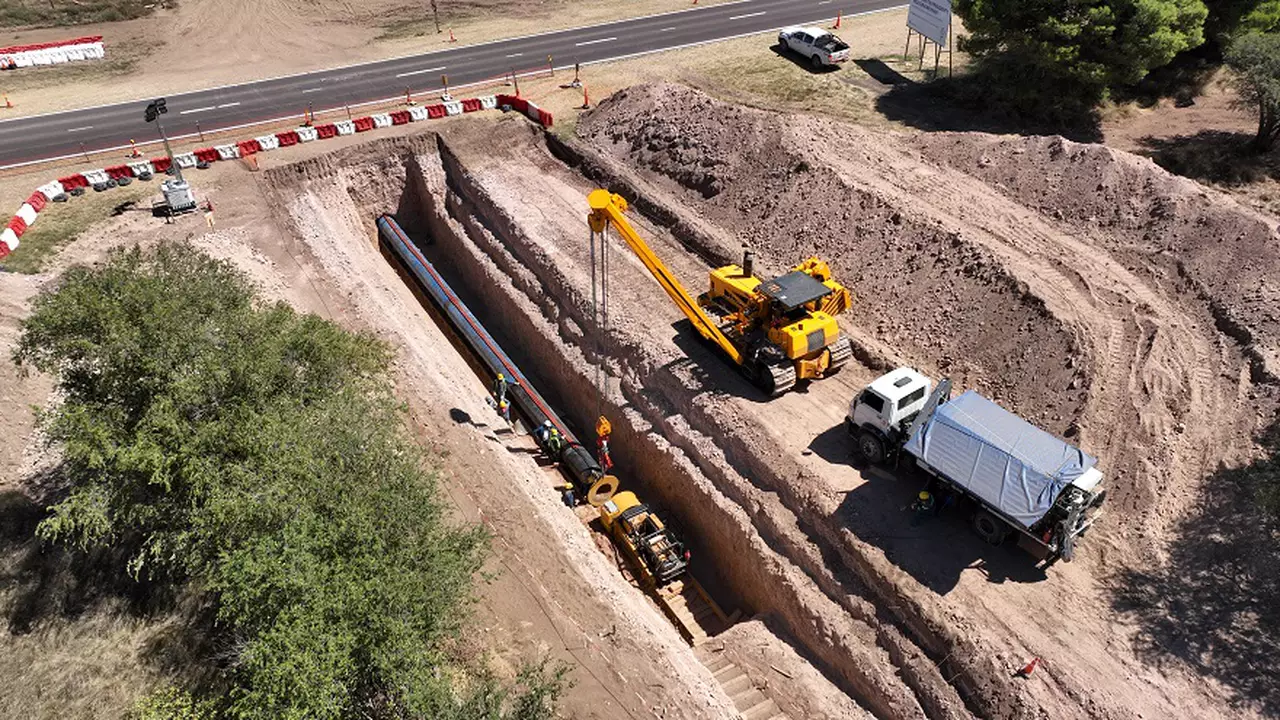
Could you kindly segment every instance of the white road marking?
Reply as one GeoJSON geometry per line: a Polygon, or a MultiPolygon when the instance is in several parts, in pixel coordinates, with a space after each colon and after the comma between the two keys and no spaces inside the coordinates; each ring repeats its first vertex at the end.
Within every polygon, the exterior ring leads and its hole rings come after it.
{"type": "Polygon", "coordinates": [[[321,91],[325,88],[310,88],[302,90],[302,94],[307,94],[321,91]]]}
{"type": "Polygon", "coordinates": [[[733,16],[731,16],[727,19],[732,20],[737,20],[760,16],[765,15],[767,11],[758,11],[756,12],[733,16]]]}
{"type": "Polygon", "coordinates": [[[420,70],[416,70],[398,74],[395,77],[399,78],[441,71],[445,70],[447,66],[442,66],[420,70]]]}
{"type": "Polygon", "coordinates": [[[676,30],[677,28],[673,26],[674,27],[668,27],[662,28],[661,27],[660,32],[668,32],[676,30]]]}
{"type": "Polygon", "coordinates": [[[817,5],[822,5],[829,4],[834,1],[832,0],[820,0],[817,5]]]}
{"type": "Polygon", "coordinates": [[[615,37],[609,37],[605,38],[575,43],[575,46],[584,46],[613,41],[618,39],[615,37]]]}
{"type": "Polygon", "coordinates": [[[507,58],[521,57],[524,54],[521,52],[515,52],[517,53],[512,53],[505,56],[507,58]]]}
{"type": "Polygon", "coordinates": [[[92,129],[94,126],[83,126],[85,127],[80,127],[66,130],[69,133],[73,133],[92,129]]]}
{"type": "Polygon", "coordinates": [[[180,115],[190,114],[202,112],[216,109],[216,106],[208,106],[204,107],[180,111],[180,115]]]}
{"type": "Polygon", "coordinates": [[[242,103],[239,102],[230,102],[232,103],[221,104],[216,107],[219,109],[223,109],[238,106],[242,103]]]}

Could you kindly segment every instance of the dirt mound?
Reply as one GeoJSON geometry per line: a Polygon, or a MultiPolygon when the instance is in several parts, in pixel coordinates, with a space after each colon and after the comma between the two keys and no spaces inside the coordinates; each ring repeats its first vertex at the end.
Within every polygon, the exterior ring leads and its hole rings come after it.
{"type": "Polygon", "coordinates": [[[1243,207],[1228,197],[1165,171],[1147,159],[1101,145],[1076,143],[1059,137],[1012,138],[972,133],[943,133],[918,136],[915,143],[929,158],[980,178],[1021,203],[1081,229],[1139,270],[1161,278],[1175,276],[1192,284],[1209,305],[1221,331],[1238,340],[1253,355],[1255,380],[1275,383],[1280,377],[1280,242],[1275,222],[1243,207]]]}
{"type": "Polygon", "coordinates": [[[881,140],[856,128],[810,118],[787,118],[720,102],[678,85],[631,87],[606,100],[581,120],[578,133],[630,164],[656,172],[687,195],[697,194],[704,215],[756,249],[766,272],[778,272],[810,254],[824,257],[856,296],[850,324],[872,331],[914,365],[945,372],[966,384],[977,386],[1057,432],[1066,431],[1084,404],[1086,380],[1074,370],[1079,350],[1071,332],[1046,309],[1044,302],[1008,272],[990,251],[920,212],[917,204],[843,177],[827,155],[800,141],[801,131],[838,129],[851,152],[881,140]]]}

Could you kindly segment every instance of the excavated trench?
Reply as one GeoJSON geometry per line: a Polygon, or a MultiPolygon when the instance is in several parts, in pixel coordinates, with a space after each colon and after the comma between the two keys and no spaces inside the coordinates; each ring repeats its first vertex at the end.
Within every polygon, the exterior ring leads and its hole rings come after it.
{"type": "Polygon", "coordinates": [[[669,360],[653,350],[653,339],[630,327],[612,327],[597,356],[590,297],[557,262],[545,243],[527,235],[519,222],[474,178],[443,136],[436,152],[405,154],[406,179],[396,216],[427,254],[470,303],[474,312],[548,395],[554,397],[569,422],[588,429],[600,410],[612,419],[614,457],[645,498],[655,500],[673,514],[696,553],[695,563],[711,566],[717,582],[732,598],[729,606],[771,616],[800,652],[852,697],[879,717],[1026,717],[1038,712],[1028,697],[1010,685],[989,651],[951,627],[940,609],[897,594],[895,584],[911,580],[846,529],[817,494],[805,494],[812,478],[784,476],[785,453],[722,395],[712,391],[692,363],[669,360]],[[604,361],[618,389],[601,400],[592,374],[595,361],[604,361]]]}

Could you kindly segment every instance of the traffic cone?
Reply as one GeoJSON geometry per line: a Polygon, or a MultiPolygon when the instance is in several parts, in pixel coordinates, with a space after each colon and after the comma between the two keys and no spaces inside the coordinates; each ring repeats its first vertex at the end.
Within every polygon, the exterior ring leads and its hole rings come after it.
{"type": "Polygon", "coordinates": [[[138,149],[134,140],[130,139],[130,144],[131,148],[130,157],[137,158],[142,156],[142,153],[138,149]]]}
{"type": "Polygon", "coordinates": [[[5,106],[8,110],[14,108],[13,104],[10,100],[7,94],[4,95],[5,106]]]}
{"type": "Polygon", "coordinates": [[[583,104],[579,109],[585,110],[590,108],[588,91],[586,86],[584,83],[583,88],[583,104]]]}
{"type": "Polygon", "coordinates": [[[842,17],[842,11],[838,10],[837,17],[833,26],[833,29],[840,29],[841,25],[842,17]]]}
{"type": "Polygon", "coordinates": [[[1014,677],[1025,678],[1030,677],[1040,662],[1040,658],[1034,657],[1029,663],[1014,673],[1014,677]]]}
{"type": "Polygon", "coordinates": [[[416,104],[412,97],[410,90],[407,87],[405,91],[406,101],[406,106],[415,106],[416,104]]]}
{"type": "Polygon", "coordinates": [[[449,33],[449,38],[448,42],[452,43],[457,41],[456,40],[452,28],[450,28],[449,33]]]}

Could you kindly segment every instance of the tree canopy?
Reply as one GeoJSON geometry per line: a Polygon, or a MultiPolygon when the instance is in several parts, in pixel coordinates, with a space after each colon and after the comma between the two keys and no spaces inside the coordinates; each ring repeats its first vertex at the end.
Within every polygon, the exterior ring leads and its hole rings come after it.
{"type": "Polygon", "coordinates": [[[451,525],[424,456],[405,430],[403,409],[390,392],[388,347],[370,336],[352,333],[315,316],[298,314],[286,305],[260,303],[246,277],[188,245],[168,244],[149,252],[135,249],[114,253],[97,268],[74,268],[36,299],[15,353],[18,364],[56,375],[64,400],[41,420],[49,439],[61,448],[71,490],[39,526],[49,540],[121,550],[139,582],[188,583],[213,598],[222,645],[233,648],[218,688],[166,689],[139,708],[140,718],[541,718],[550,714],[563,683],[563,670],[534,664],[511,684],[453,656],[450,649],[467,621],[475,576],[485,557],[486,539],[480,528],[451,525]]]}
{"type": "Polygon", "coordinates": [[[1256,112],[1258,117],[1258,129],[1253,142],[1255,149],[1262,153],[1272,148],[1280,136],[1280,33],[1248,33],[1234,40],[1228,48],[1225,57],[1227,64],[1235,73],[1233,83],[1238,91],[1241,105],[1256,112]]]}
{"type": "Polygon", "coordinates": [[[1004,93],[1017,110],[1040,116],[1069,113],[1098,103],[1110,88],[1139,82],[1150,69],[1167,64],[1176,54],[1203,43],[1203,29],[1208,10],[1202,0],[956,0],[955,9],[968,31],[960,47],[974,57],[980,70],[993,79],[992,93],[1004,93]]]}

